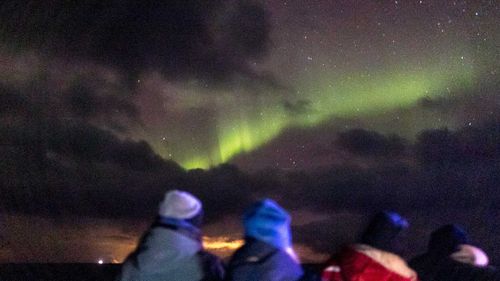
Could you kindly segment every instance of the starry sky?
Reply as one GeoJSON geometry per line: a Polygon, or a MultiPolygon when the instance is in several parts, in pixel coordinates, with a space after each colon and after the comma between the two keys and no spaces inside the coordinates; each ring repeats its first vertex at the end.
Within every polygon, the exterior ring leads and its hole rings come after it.
{"type": "MultiPolygon", "coordinates": [[[[397,124],[398,113],[393,111],[411,108],[421,100],[454,97],[477,88],[492,85],[497,77],[494,47],[496,32],[494,16],[497,8],[492,2],[473,4],[465,2],[408,1],[408,3],[380,1],[356,2],[306,1],[276,2],[266,4],[269,29],[266,57],[259,60],[249,59],[246,64],[257,72],[268,72],[279,85],[265,88],[246,87],[237,82],[226,89],[175,88],[176,94],[167,93],[152,100],[145,99],[139,102],[146,112],[155,106],[163,106],[149,113],[147,118],[157,120],[159,124],[148,123],[145,136],[160,155],[171,158],[187,168],[205,168],[230,161],[239,155],[254,152],[289,130],[318,127],[331,124],[336,119],[370,119],[383,115],[394,117],[393,134],[407,129],[405,124],[397,124]],[[177,120],[179,114],[205,115],[200,120],[187,116],[188,121],[172,124],[165,120],[177,120]],[[176,100],[178,107],[164,100],[169,98],[176,100]],[[196,112],[186,113],[186,107],[196,112]],[[175,116],[169,116],[170,111],[175,111],[175,116]]],[[[444,118],[448,120],[415,120],[414,129],[404,133],[411,136],[423,128],[464,125],[459,122],[444,118]]],[[[144,91],[152,94],[150,89],[163,81],[144,81],[144,91]]],[[[284,165],[291,164],[275,162],[267,165],[284,165]]],[[[389,127],[384,123],[375,127],[389,127]]]]}
{"type": "Polygon", "coordinates": [[[453,219],[464,224],[487,250],[498,248],[499,241],[494,241],[500,211],[485,194],[496,190],[500,157],[499,35],[500,5],[495,1],[374,0],[242,1],[106,1],[44,1],[20,0],[0,3],[0,134],[2,194],[0,198],[4,245],[0,244],[0,261],[93,261],[98,258],[121,261],[134,247],[137,239],[148,225],[164,190],[183,187],[204,199],[207,210],[207,243],[226,256],[241,233],[238,218],[243,208],[257,198],[270,195],[291,210],[294,220],[294,232],[301,257],[307,261],[320,261],[343,242],[348,242],[372,212],[385,208],[396,209],[416,222],[407,256],[423,250],[429,230],[453,219]],[[32,236],[33,225],[49,234],[44,238],[32,236]]]}

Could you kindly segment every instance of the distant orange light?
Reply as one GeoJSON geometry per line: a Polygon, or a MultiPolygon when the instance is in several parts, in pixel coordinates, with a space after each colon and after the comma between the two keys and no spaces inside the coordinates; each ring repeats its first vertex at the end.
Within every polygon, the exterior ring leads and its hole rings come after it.
{"type": "Polygon", "coordinates": [[[212,237],[204,236],[203,239],[203,244],[204,248],[210,251],[210,250],[217,251],[233,251],[237,249],[243,245],[244,241],[245,240],[239,239],[233,239],[229,237],[224,236],[216,237],[212,237]]]}

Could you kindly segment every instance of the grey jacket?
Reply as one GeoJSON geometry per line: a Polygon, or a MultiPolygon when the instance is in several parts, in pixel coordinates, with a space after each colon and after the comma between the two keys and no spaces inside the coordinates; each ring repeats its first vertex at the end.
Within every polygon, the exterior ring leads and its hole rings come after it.
{"type": "Polygon", "coordinates": [[[199,257],[198,253],[202,248],[201,242],[178,231],[160,226],[153,226],[143,238],[135,252],[130,255],[123,264],[121,273],[116,280],[121,281],[198,281],[203,279],[203,267],[199,257]]]}

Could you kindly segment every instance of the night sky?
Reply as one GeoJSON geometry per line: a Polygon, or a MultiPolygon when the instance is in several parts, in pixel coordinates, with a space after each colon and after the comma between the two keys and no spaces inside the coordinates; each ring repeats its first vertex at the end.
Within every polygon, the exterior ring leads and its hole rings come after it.
{"type": "Polygon", "coordinates": [[[59,261],[68,262],[121,261],[134,247],[139,236],[151,222],[164,192],[171,188],[187,189],[205,201],[207,245],[224,256],[242,234],[239,219],[242,210],[255,199],[270,195],[292,212],[296,247],[304,261],[321,261],[343,243],[353,241],[371,213],[384,209],[399,211],[412,222],[405,257],[424,251],[430,231],[445,223],[457,222],[470,231],[473,242],[484,249],[499,264],[500,197],[499,193],[500,171],[500,6],[497,1],[400,0],[332,1],[199,1],[52,1],[6,0],[0,6],[0,261],[59,261]]]}

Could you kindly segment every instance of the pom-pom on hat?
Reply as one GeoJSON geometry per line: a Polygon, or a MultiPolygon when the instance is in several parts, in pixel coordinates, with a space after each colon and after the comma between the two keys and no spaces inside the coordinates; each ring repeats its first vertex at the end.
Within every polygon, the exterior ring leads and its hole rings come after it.
{"type": "Polygon", "coordinates": [[[192,218],[199,214],[202,210],[202,205],[200,201],[196,197],[189,193],[184,191],[172,190],[165,193],[165,196],[159,207],[159,216],[166,218],[170,218],[183,220],[187,220],[192,218]]]}
{"type": "Polygon", "coordinates": [[[269,244],[279,249],[286,249],[291,247],[290,220],[291,222],[290,215],[274,201],[270,199],[264,199],[254,204],[245,212],[243,220],[244,220],[245,235],[247,236],[269,244]]]}

